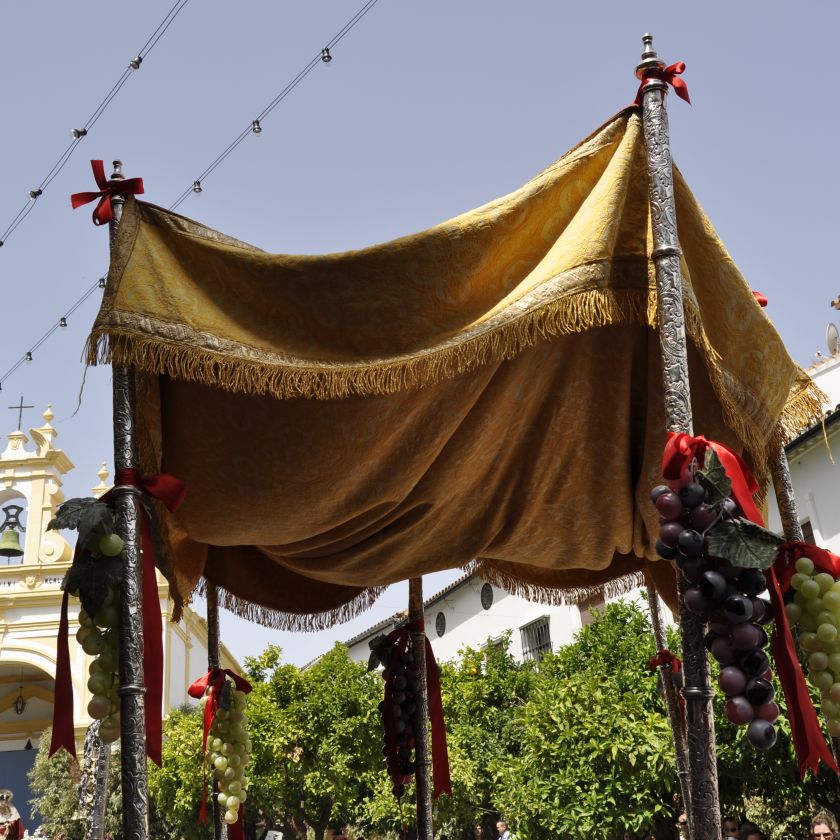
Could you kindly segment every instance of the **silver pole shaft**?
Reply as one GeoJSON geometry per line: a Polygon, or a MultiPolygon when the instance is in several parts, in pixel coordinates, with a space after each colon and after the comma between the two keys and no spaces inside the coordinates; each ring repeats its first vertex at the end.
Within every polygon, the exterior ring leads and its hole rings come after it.
{"type": "MultiPolygon", "coordinates": [[[[145,688],[143,672],[142,569],[139,528],[140,504],[138,488],[117,486],[113,490],[117,532],[125,542],[120,605],[119,645],[120,657],[121,733],[121,756],[124,840],[149,840],[147,759],[145,732],[145,688]]],[[[135,436],[136,412],[135,380],[133,369],[115,365],[112,370],[113,382],[114,470],[139,469],[135,436]]],[[[110,224],[110,244],[113,249],[125,199],[120,196],[112,196],[114,219],[110,224]]],[[[123,180],[121,161],[114,161],[112,180],[123,180]]]]}
{"type": "MultiPolygon", "coordinates": [[[[665,664],[658,666],[660,680],[666,705],[666,710],[671,728],[675,751],[675,757],[682,798],[682,808],[690,821],[690,786],[686,742],[685,722],[680,710],[677,689],[673,681],[673,670],[665,664]]],[[[647,587],[652,629],[657,650],[667,649],[667,640],[662,619],[658,595],[654,586],[648,582],[647,587]]],[[[692,837],[689,824],[688,838],[692,837]]]]}
{"type": "MultiPolygon", "coordinates": [[[[208,636],[208,670],[220,668],[220,635],[218,603],[218,590],[216,585],[208,582],[206,588],[208,636]]],[[[214,837],[218,840],[226,840],[228,835],[227,825],[224,821],[222,809],[219,805],[217,798],[218,790],[218,782],[213,778],[213,796],[212,803],[214,830],[214,837]]]]}
{"type": "MultiPolygon", "coordinates": [[[[426,674],[425,631],[413,631],[412,638],[415,667],[419,669],[420,692],[416,698],[417,711],[415,720],[416,784],[417,833],[417,840],[433,840],[431,773],[431,764],[429,740],[428,688],[426,674]]],[[[424,616],[423,601],[422,576],[409,579],[409,622],[422,621],[424,616]]]]}
{"type": "Polygon", "coordinates": [[[92,795],[86,821],[86,840],[104,840],[105,822],[107,799],[108,773],[112,745],[102,742],[99,737],[100,721],[94,721],[88,729],[85,741],[84,754],[85,772],[82,779],[82,799],[87,801],[87,789],[92,788],[92,795]]]}
{"type": "MultiPolygon", "coordinates": [[[[649,195],[658,301],[659,330],[663,363],[663,385],[667,431],[693,433],[692,423],[680,262],[681,252],[678,241],[668,121],[664,101],[666,83],[652,77],[644,84],[642,106],[649,181],[649,195]]],[[[703,639],[704,623],[684,605],[685,580],[679,575],[680,617],[685,685],[683,693],[686,700],[691,812],[689,818],[694,840],[719,840],[720,822],[710,670],[703,639]]],[[[652,37],[645,34],[642,59],[636,74],[642,79],[649,73],[665,67],[652,48],[652,37]]]]}

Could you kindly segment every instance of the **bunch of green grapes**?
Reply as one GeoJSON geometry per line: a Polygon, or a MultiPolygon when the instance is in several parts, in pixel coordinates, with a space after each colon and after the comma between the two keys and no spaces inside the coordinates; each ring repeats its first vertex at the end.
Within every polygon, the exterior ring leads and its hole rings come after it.
{"type": "MultiPolygon", "coordinates": [[[[85,653],[94,657],[89,667],[88,689],[93,696],[88,704],[88,712],[91,718],[101,721],[99,735],[103,743],[111,743],[120,737],[119,656],[118,623],[119,615],[117,591],[110,587],[101,607],[95,616],[90,616],[83,608],[79,614],[79,629],[76,636],[85,653]]],[[[123,540],[114,533],[100,537],[99,551],[107,556],[116,556],[123,550],[123,540]]]]}
{"type": "Polygon", "coordinates": [[[812,561],[805,556],[795,562],[796,573],[792,576],[791,585],[795,593],[791,602],[785,607],[790,623],[797,631],[797,639],[800,647],[807,655],[808,680],[821,691],[821,708],[827,720],[828,731],[832,737],[840,737],[840,629],[840,581],[836,581],[831,574],[817,571],[812,561]]]}
{"type": "MultiPolygon", "coordinates": [[[[205,759],[212,770],[218,785],[217,799],[220,807],[224,809],[224,821],[230,825],[236,823],[240,806],[247,798],[248,781],[245,770],[249,760],[252,744],[247,731],[247,720],[245,712],[246,694],[235,689],[232,682],[226,681],[222,696],[211,727],[205,759]]],[[[202,708],[208,699],[208,693],[201,700],[202,708]]]]}

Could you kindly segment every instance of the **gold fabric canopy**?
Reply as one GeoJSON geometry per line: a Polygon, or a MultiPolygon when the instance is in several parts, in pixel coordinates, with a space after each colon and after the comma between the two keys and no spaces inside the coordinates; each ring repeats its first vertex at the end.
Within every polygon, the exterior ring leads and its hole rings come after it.
{"type": "MultiPolygon", "coordinates": [[[[89,360],[131,365],[139,372],[138,424],[143,471],[169,471],[186,482],[190,494],[176,516],[162,514],[170,542],[173,585],[186,597],[203,575],[227,592],[225,604],[248,616],[277,626],[314,626],[347,617],[366,605],[385,584],[474,561],[478,573],[535,596],[553,592],[573,600],[610,581],[618,588],[648,567],[666,589],[674,573],[652,556],[649,534],[658,521],[647,493],[659,480],[664,424],[644,145],[639,114],[631,109],[618,116],[518,191],[417,235],[358,251],[318,257],[271,255],[160,208],[128,200],[101,309],[91,337],[89,360]]],[[[798,369],[680,176],[675,172],[695,429],[747,454],[760,480],[767,476],[767,454],[775,436],[804,427],[820,410],[810,379],[798,369]]]]}

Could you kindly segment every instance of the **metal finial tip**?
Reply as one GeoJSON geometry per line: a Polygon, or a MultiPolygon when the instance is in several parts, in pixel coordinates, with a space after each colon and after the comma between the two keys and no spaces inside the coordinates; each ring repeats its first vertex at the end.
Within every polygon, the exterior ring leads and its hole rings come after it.
{"type": "Polygon", "coordinates": [[[124,180],[124,175],[122,171],[123,163],[119,160],[112,161],[113,171],[110,177],[110,180],[124,180]]]}
{"type": "Polygon", "coordinates": [[[641,56],[641,61],[636,70],[636,76],[640,79],[646,78],[648,73],[652,70],[659,67],[664,66],[664,62],[661,61],[653,47],[653,35],[646,32],[643,36],[643,41],[644,49],[641,56]]]}
{"type": "Polygon", "coordinates": [[[644,47],[642,55],[643,60],[657,57],[657,54],[653,47],[653,36],[649,33],[645,33],[643,37],[643,45],[644,47]]]}

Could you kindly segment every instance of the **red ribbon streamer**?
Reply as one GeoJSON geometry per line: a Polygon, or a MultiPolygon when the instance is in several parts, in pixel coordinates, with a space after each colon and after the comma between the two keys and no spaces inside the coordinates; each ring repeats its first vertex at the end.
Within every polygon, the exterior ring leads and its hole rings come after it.
{"type": "MultiPolygon", "coordinates": [[[[412,632],[424,632],[428,713],[431,727],[433,782],[433,798],[437,799],[443,792],[452,795],[452,791],[441,692],[439,668],[435,659],[430,640],[425,635],[423,618],[405,624],[393,631],[387,636],[398,655],[404,652],[412,632]]],[[[386,701],[384,707],[386,716],[393,715],[392,705],[388,696],[390,685],[386,684],[386,701]]],[[[386,731],[392,731],[391,726],[386,726],[386,731]]],[[[389,717],[387,723],[393,723],[389,717]]]]}
{"type": "MultiPolygon", "coordinates": [[[[145,512],[141,507],[142,555],[143,572],[142,589],[144,647],[143,664],[146,690],[145,705],[146,741],[148,757],[160,767],[162,744],[163,653],[163,627],[157,587],[154,550],[149,523],[145,512]]],[[[50,755],[62,746],[75,756],[75,737],[73,719],[73,697],[68,638],[68,593],[64,591],[57,643],[56,682],[52,737],[50,755]]],[[[186,495],[186,487],[179,479],[167,474],[144,476],[137,470],[125,469],[117,472],[114,486],[130,486],[139,488],[149,495],[159,499],[171,511],[176,511],[186,495]]],[[[112,491],[101,498],[109,502],[113,500],[112,491]]],[[[76,552],[81,549],[77,542],[76,552]]]]}
{"type": "Polygon", "coordinates": [[[753,289],[752,293],[754,297],[757,302],[762,308],[767,307],[768,303],[768,298],[759,292],[753,289]]]}
{"type": "Polygon", "coordinates": [[[92,160],[91,164],[95,180],[100,190],[93,192],[79,192],[71,195],[71,204],[74,209],[98,199],[100,199],[92,214],[94,225],[105,225],[114,219],[112,196],[117,195],[122,196],[144,194],[143,178],[135,178],[120,180],[109,180],[105,178],[104,162],[100,160],[92,160]]]}
{"type": "Polygon", "coordinates": [[[676,481],[682,480],[688,467],[696,460],[699,466],[703,465],[706,451],[710,448],[717,454],[732,484],[732,496],[747,519],[763,525],[763,520],[752,497],[760,489],[749,468],[740,456],[719,442],[711,441],[702,436],[694,437],[685,433],[668,432],[663,456],[662,473],[667,480],[676,481]]]}
{"type": "Polygon", "coordinates": [[[677,96],[691,105],[688,89],[686,82],[678,77],[685,71],[686,67],[685,62],[677,62],[665,68],[656,68],[644,71],[644,76],[641,81],[636,97],[633,104],[641,107],[643,94],[643,90],[646,82],[651,79],[658,79],[672,86],[677,96]]]}
{"type": "MultiPolygon", "coordinates": [[[[237,689],[247,694],[252,691],[252,687],[248,681],[231,670],[218,668],[209,670],[206,674],[192,683],[188,689],[188,695],[196,699],[200,699],[204,696],[206,689],[210,687],[207,701],[204,708],[203,753],[206,753],[206,747],[209,733],[219,705],[220,695],[227,677],[232,679],[237,689]]],[[[203,761],[204,777],[202,798],[198,822],[202,824],[207,822],[207,763],[203,761]]],[[[229,828],[229,836],[234,840],[244,840],[244,832],[243,817],[244,809],[240,804],[239,815],[236,823],[229,828]]]]}

